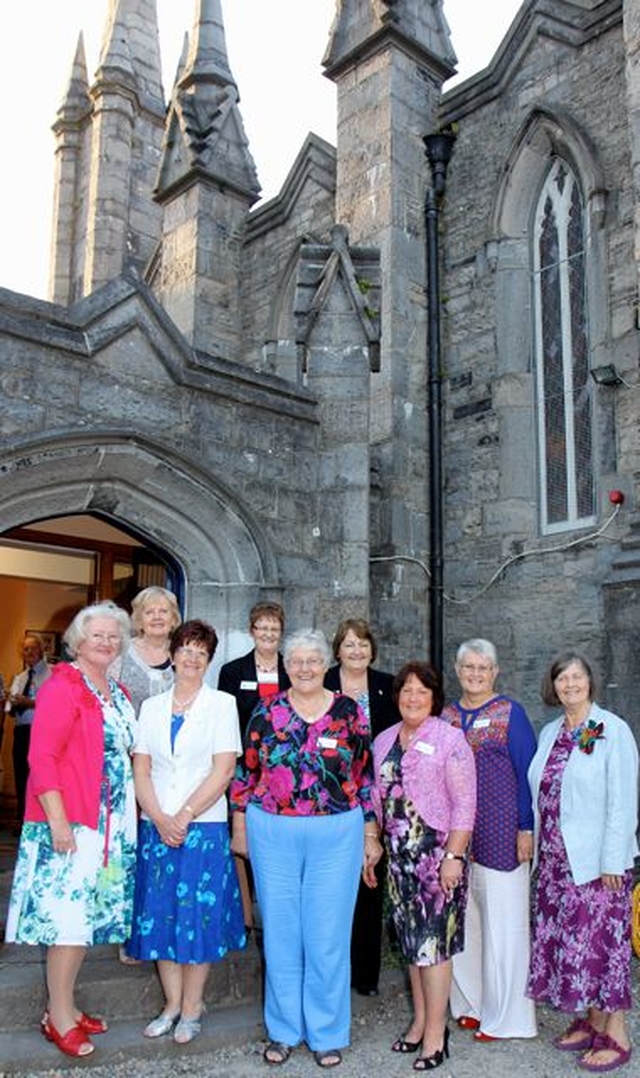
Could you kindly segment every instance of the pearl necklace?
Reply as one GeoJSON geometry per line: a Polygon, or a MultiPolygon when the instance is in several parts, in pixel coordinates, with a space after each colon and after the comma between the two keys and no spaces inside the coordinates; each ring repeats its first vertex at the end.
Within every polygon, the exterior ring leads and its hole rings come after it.
{"type": "Polygon", "coordinates": [[[195,700],[200,690],[199,688],[187,701],[179,701],[174,693],[173,699],[174,707],[180,709],[177,713],[180,714],[184,714],[195,700]]]}

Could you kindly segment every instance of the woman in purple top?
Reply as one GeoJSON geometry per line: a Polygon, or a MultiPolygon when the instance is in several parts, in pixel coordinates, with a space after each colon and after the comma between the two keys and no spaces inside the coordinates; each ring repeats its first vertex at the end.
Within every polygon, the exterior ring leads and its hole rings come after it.
{"type": "Polygon", "coordinates": [[[472,839],[465,951],[454,959],[450,1010],[461,1028],[473,1030],[476,1041],[536,1036],[535,1008],[525,994],[530,945],[529,888],[530,862],[533,850],[533,813],[527,770],[537,747],[534,731],[522,706],[494,689],[499,671],[495,647],[489,640],[473,639],[459,645],[455,669],[462,691],[459,701],[445,707],[442,718],[463,731],[474,754],[477,769],[478,797],[476,820],[472,839]]]}
{"type": "MultiPolygon", "coordinates": [[[[379,734],[374,741],[374,799],[388,858],[388,880],[394,927],[403,955],[409,964],[414,1013],[410,1026],[391,1046],[397,1053],[421,1052],[414,1064],[414,1071],[430,1070],[440,1066],[449,1054],[446,1015],[451,977],[451,957],[464,947],[464,912],[466,900],[465,854],[475,815],[475,769],[472,754],[462,734],[438,719],[444,699],[439,675],[424,662],[410,662],[401,669],[394,681],[393,693],[402,721],[379,734]]],[[[366,867],[364,881],[376,886],[374,868],[366,867]]]]}

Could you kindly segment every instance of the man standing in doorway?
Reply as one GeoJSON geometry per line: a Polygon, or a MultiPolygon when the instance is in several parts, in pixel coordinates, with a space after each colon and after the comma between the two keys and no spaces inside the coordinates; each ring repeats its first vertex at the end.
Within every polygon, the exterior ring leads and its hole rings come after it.
{"type": "Polygon", "coordinates": [[[31,730],[34,715],[36,694],[43,682],[49,677],[51,669],[45,660],[42,640],[36,634],[27,634],[23,640],[22,649],[24,669],[14,677],[5,709],[14,717],[13,754],[12,753],[17,805],[16,809],[17,829],[19,834],[24,819],[26,786],[29,771],[28,758],[31,730]]]}

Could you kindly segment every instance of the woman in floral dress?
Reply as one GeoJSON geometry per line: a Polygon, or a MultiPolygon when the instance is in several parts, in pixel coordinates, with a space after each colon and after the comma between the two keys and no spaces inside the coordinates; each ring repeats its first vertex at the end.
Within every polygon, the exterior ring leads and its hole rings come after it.
{"type": "Polygon", "coordinates": [[[80,610],[65,635],[65,644],[75,662],[58,664],[37,695],[32,735],[26,812],[11,895],[6,940],[47,946],[48,1007],[41,1022],[42,1033],[69,1056],[86,1056],[95,1049],[88,1035],[106,1032],[105,1020],[87,1015],[74,1004],[75,983],[88,945],[121,942],[127,938],[131,922],[136,833],[136,811],[130,756],[134,731],[134,711],[121,686],[108,676],[108,670],[128,639],[129,616],[109,601],[80,610]]]}
{"type": "Polygon", "coordinates": [[[535,808],[538,874],[529,992],[534,999],[578,1016],[554,1042],[558,1050],[580,1053],[579,1067],[595,1073],[612,1070],[630,1061],[631,1049],[624,1014],[631,1006],[631,911],[632,867],[637,853],[638,753],[631,730],[622,719],[593,703],[594,685],[590,664],[580,654],[570,651],[554,660],[544,681],[543,698],[548,705],[562,705],[564,713],[544,728],[529,773],[535,808]]]}
{"type": "MultiPolygon", "coordinates": [[[[427,663],[409,662],[399,671],[392,690],[402,721],[379,734],[374,742],[375,800],[384,836],[388,862],[388,878],[395,930],[403,955],[409,964],[414,1013],[410,1027],[391,1046],[398,1053],[420,1052],[413,1070],[431,1070],[441,1065],[449,1054],[446,1016],[451,980],[451,958],[464,947],[464,917],[466,902],[466,850],[474,823],[476,800],[476,778],[473,754],[462,732],[439,719],[444,701],[440,678],[427,663]]],[[[375,886],[375,876],[368,871],[364,879],[375,886]]]]}

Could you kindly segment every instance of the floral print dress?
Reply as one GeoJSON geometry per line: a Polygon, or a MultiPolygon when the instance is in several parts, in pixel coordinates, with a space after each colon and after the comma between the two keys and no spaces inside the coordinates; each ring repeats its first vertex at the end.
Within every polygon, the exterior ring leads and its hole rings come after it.
{"type": "Polygon", "coordinates": [[[122,942],[128,938],[131,924],[136,847],[136,809],[130,753],[134,736],[134,714],[132,705],[118,685],[110,680],[111,702],[107,702],[85,677],[85,682],[101,702],[104,725],[104,764],[98,825],[97,830],[78,824],[72,826],[78,850],[70,855],[54,852],[49,825],[43,822],[24,822],[9,907],[6,940],[32,944],[79,946],[122,942]]]}
{"type": "Polygon", "coordinates": [[[579,751],[581,730],[574,732],[561,727],[544,769],[540,786],[539,803],[540,819],[539,864],[528,994],[538,1002],[546,1002],[567,1013],[581,1012],[593,1007],[609,1012],[631,1007],[631,950],[630,931],[632,872],[626,871],[621,891],[606,890],[599,878],[578,886],[574,883],[560,827],[560,798],[563,773],[572,751],[579,751]]]}
{"type": "Polygon", "coordinates": [[[442,963],[464,948],[464,914],[466,906],[466,871],[450,899],[445,895],[440,885],[440,867],[447,838],[446,834],[434,830],[424,823],[410,800],[405,796],[402,785],[402,765],[403,750],[397,737],[380,769],[384,838],[388,861],[388,888],[396,937],[404,958],[412,965],[429,966],[442,963]]]}

